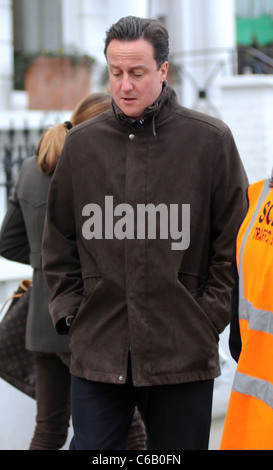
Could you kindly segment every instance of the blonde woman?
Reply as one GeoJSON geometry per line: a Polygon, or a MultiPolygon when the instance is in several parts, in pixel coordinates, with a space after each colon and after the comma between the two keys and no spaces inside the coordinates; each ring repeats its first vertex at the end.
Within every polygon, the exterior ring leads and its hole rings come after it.
{"type": "MultiPolygon", "coordinates": [[[[33,438],[30,445],[30,450],[55,450],[61,448],[66,441],[70,417],[70,381],[69,364],[70,354],[68,342],[68,336],[61,336],[55,330],[49,314],[48,305],[50,296],[50,292],[42,272],[41,247],[48,191],[53,173],[60,157],[66,136],[70,129],[76,125],[93,117],[111,108],[111,98],[108,94],[97,93],[89,95],[81,101],[74,111],[69,121],[55,125],[46,131],[42,136],[39,143],[36,156],[28,158],[23,162],[20,172],[14,195],[9,201],[7,213],[3,222],[0,237],[0,254],[7,259],[31,265],[33,269],[33,285],[28,315],[26,334],[26,347],[35,353],[36,363],[36,395],[37,407],[36,426],[33,438]]],[[[133,423],[131,428],[133,435],[129,436],[128,445],[134,448],[144,449],[145,435],[142,423],[139,417],[133,423]]]]}

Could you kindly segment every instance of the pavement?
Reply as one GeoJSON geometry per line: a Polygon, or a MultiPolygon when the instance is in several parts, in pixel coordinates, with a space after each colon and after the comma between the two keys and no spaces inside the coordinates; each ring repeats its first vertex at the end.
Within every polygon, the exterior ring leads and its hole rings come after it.
{"type": "Polygon", "coordinates": [[[224,417],[222,418],[213,419],[211,429],[209,446],[209,450],[219,450],[221,439],[224,422],[224,417]]]}

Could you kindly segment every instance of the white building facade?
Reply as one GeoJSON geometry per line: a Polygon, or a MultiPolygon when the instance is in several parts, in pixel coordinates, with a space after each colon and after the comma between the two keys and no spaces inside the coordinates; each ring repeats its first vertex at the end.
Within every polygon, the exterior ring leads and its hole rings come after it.
{"type": "Polygon", "coordinates": [[[137,2],[130,0],[120,0],[117,4],[116,0],[84,0],[77,2],[70,0],[49,0],[45,2],[41,0],[0,0],[1,24],[0,50],[2,59],[0,73],[0,95],[2,99],[0,103],[0,109],[9,109],[19,106],[12,97],[13,56],[14,48],[19,48],[32,53],[38,50],[53,50],[74,51],[92,55],[97,61],[98,65],[105,65],[103,46],[105,32],[109,26],[123,16],[132,15],[157,18],[164,22],[170,32],[170,47],[172,60],[177,63],[190,54],[201,53],[197,59],[201,64],[201,69],[198,73],[202,85],[202,68],[204,76],[204,64],[206,57],[201,55],[217,49],[222,49],[221,53],[235,50],[236,43],[235,32],[235,17],[234,0],[225,0],[221,2],[214,0],[141,0],[137,2]]]}

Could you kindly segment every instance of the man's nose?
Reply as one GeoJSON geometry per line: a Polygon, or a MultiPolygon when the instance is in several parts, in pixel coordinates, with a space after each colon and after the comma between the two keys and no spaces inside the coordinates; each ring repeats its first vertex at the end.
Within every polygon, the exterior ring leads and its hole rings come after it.
{"type": "Polygon", "coordinates": [[[122,91],[131,91],[133,87],[130,77],[126,75],[124,75],[122,82],[122,91]]]}

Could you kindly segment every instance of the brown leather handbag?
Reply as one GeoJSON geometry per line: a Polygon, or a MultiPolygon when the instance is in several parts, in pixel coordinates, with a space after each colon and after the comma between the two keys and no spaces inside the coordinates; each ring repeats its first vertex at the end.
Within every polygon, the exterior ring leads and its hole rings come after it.
{"type": "Polygon", "coordinates": [[[6,301],[1,310],[2,312],[9,301],[11,302],[0,324],[0,377],[10,384],[29,396],[35,399],[35,368],[34,353],[25,349],[25,339],[26,323],[32,282],[28,280],[23,280],[20,284],[18,288],[10,298],[6,301]]]}

